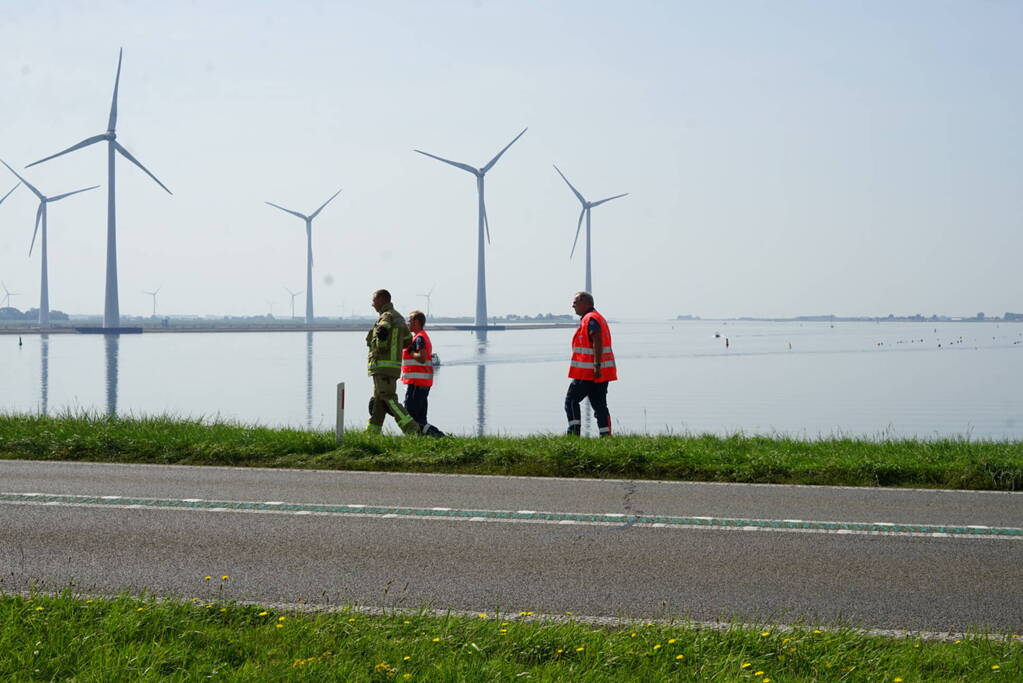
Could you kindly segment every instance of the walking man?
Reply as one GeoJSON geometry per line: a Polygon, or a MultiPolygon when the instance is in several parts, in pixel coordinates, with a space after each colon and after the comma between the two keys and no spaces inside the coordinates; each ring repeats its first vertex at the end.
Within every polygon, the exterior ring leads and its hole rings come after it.
{"type": "Polygon", "coordinates": [[[419,425],[398,402],[396,386],[401,370],[402,349],[411,341],[412,336],[402,316],[392,306],[390,293],[383,288],[373,293],[372,306],[379,314],[378,320],[367,335],[366,340],[369,349],[368,362],[368,374],[373,378],[373,395],[370,401],[370,414],[368,432],[381,433],[384,420],[387,414],[391,415],[405,434],[419,433],[419,425]]]}
{"type": "Polygon", "coordinates": [[[421,311],[415,310],[408,315],[408,327],[413,336],[411,343],[402,351],[402,381],[406,386],[404,406],[409,415],[420,425],[424,435],[439,437],[445,434],[427,422],[428,396],[433,383],[434,371],[432,343],[424,328],[426,317],[421,311]]]}
{"type": "Polygon", "coordinates": [[[580,402],[587,397],[593,409],[601,437],[610,437],[612,432],[610,415],[607,405],[607,393],[608,383],[617,379],[611,336],[607,322],[603,316],[595,310],[593,297],[589,292],[581,291],[575,295],[572,304],[575,313],[581,317],[580,324],[573,337],[571,362],[568,375],[571,380],[565,399],[565,407],[568,420],[568,434],[578,436],[581,432],[580,402]]]}

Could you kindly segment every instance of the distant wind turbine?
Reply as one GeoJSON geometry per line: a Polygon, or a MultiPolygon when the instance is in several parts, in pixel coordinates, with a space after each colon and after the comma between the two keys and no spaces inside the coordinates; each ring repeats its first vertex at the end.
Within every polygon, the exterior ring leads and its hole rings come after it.
{"type": "Polygon", "coordinates": [[[152,317],[156,318],[156,297],[162,288],[162,285],[153,291],[147,291],[143,290],[143,293],[152,297],[152,317]]]}
{"type": "Polygon", "coordinates": [[[417,295],[426,299],[427,309],[426,316],[428,320],[432,319],[430,311],[431,309],[431,295],[435,288],[436,284],[434,284],[431,288],[428,293],[424,294],[417,295]]]}
{"type": "Polygon", "coordinates": [[[295,317],[295,298],[303,292],[301,290],[293,292],[289,288],[285,287],[283,288],[287,291],[291,298],[291,319],[293,320],[295,317]]]}
{"type": "Polygon", "coordinates": [[[484,233],[488,244],[490,243],[489,223],[485,206],[484,179],[485,175],[496,163],[512,144],[518,140],[529,128],[525,128],[492,159],[480,169],[463,163],[450,160],[416,149],[416,152],[474,174],[477,180],[478,202],[478,243],[477,266],[477,294],[475,320],[478,338],[486,339],[486,326],[488,321],[486,299],[484,233]]]}
{"type": "Polygon", "coordinates": [[[41,267],[40,302],[38,314],[38,324],[44,328],[49,326],[48,265],[48,256],[47,205],[73,195],[93,189],[99,186],[94,186],[50,197],[45,196],[34,186],[0,158],[0,163],[2,163],[40,200],[36,215],[35,228],[30,246],[29,255],[31,255],[36,237],[41,227],[41,267]]]}
{"type": "Polygon", "coordinates": [[[340,189],[325,202],[315,211],[307,216],[298,212],[291,210],[270,202],[265,203],[301,219],[305,221],[307,237],[307,270],[306,309],[305,320],[307,325],[312,324],[314,319],[313,310],[312,272],[313,264],[313,260],[311,242],[311,230],[312,222],[319,214],[341,191],[340,189]]]}
{"type": "Polygon", "coordinates": [[[3,307],[8,307],[11,305],[10,301],[11,297],[19,295],[21,293],[9,291],[5,284],[0,280],[0,286],[4,290],[4,294],[5,294],[3,307]]]}
{"type": "Polygon", "coordinates": [[[136,159],[126,148],[116,141],[117,105],[119,82],[123,52],[123,47],[120,51],[107,132],[90,137],[62,151],[39,160],[28,165],[32,166],[105,140],[108,144],[108,177],[106,279],[104,318],[103,327],[108,328],[116,328],[120,327],[116,247],[115,158],[117,152],[137,166],[169,194],[173,193],[136,159]]]}
{"type": "Polygon", "coordinates": [[[574,251],[578,240],[584,215],[586,219],[586,252],[585,275],[585,291],[592,293],[591,266],[591,209],[602,204],[621,197],[626,196],[630,193],[624,193],[593,202],[588,202],[581,194],[568,180],[555,164],[555,169],[582,204],[582,210],[580,214],[570,258],[574,255],[574,251]]]}

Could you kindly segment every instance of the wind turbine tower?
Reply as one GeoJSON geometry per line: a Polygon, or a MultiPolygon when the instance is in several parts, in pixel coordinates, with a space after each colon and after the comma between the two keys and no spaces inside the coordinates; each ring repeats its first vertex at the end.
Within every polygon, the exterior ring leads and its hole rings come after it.
{"type": "Polygon", "coordinates": [[[162,288],[162,285],[153,291],[147,291],[143,290],[143,293],[152,297],[152,317],[155,318],[156,316],[156,297],[159,292],[162,288]]]}
{"type": "Polygon", "coordinates": [[[117,105],[119,82],[123,52],[123,47],[120,51],[107,132],[90,137],[62,151],[29,164],[30,167],[99,142],[107,141],[108,178],[106,273],[106,282],[104,316],[103,328],[120,328],[116,248],[115,160],[117,152],[139,168],[169,194],[173,193],[147,169],[123,146],[116,139],[117,105]]]}
{"type": "Polygon", "coordinates": [[[311,242],[311,230],[312,222],[319,214],[341,191],[340,189],[311,214],[305,215],[270,202],[265,203],[281,210],[303,220],[306,226],[307,240],[307,271],[306,308],[305,321],[308,326],[314,322],[313,307],[312,272],[313,264],[313,260],[311,242]]]}
{"type": "Polygon", "coordinates": [[[295,316],[295,298],[303,292],[301,290],[293,292],[288,287],[283,288],[287,291],[291,298],[291,319],[294,320],[295,316]]]}
{"type": "Polygon", "coordinates": [[[578,239],[584,215],[586,219],[586,236],[585,291],[592,293],[591,266],[591,209],[602,204],[627,195],[627,193],[617,195],[593,202],[588,202],[555,165],[555,169],[582,204],[582,210],[580,214],[570,259],[573,255],[578,239]]]}
{"type": "Polygon", "coordinates": [[[434,284],[431,288],[428,293],[424,294],[417,295],[426,299],[427,309],[426,316],[428,320],[431,320],[432,318],[430,310],[431,310],[431,295],[434,290],[436,285],[434,284]]]}
{"type": "Polygon", "coordinates": [[[36,237],[42,226],[41,237],[41,268],[40,301],[38,315],[38,322],[41,328],[49,327],[48,265],[47,234],[47,205],[73,195],[93,189],[99,186],[94,186],[50,197],[44,195],[4,161],[0,159],[3,164],[40,200],[36,215],[35,228],[30,246],[29,255],[31,255],[36,237]]]}
{"type": "Polygon", "coordinates": [[[440,157],[417,149],[416,152],[466,171],[475,175],[477,180],[478,204],[478,242],[477,265],[477,293],[475,319],[478,339],[485,339],[487,335],[486,327],[488,322],[486,299],[484,234],[488,245],[490,243],[489,224],[486,211],[484,192],[484,176],[497,162],[510,146],[520,138],[529,128],[525,128],[493,158],[480,169],[467,164],[440,157]]]}

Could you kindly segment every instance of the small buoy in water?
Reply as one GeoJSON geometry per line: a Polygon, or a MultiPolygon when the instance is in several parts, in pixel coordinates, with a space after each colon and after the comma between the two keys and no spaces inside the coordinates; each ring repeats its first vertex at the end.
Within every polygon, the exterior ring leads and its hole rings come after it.
{"type": "Polygon", "coordinates": [[[725,340],[725,344],[726,348],[729,348],[730,344],[729,340],[727,337],[725,340]]]}
{"type": "Polygon", "coordinates": [[[23,337],[19,336],[18,343],[19,347],[21,347],[23,345],[22,338],[23,337]]]}

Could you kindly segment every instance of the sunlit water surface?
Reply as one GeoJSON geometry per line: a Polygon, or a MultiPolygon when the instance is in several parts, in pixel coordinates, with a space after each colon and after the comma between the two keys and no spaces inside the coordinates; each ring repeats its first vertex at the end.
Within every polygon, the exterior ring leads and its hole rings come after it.
{"type": "MultiPolygon", "coordinates": [[[[609,404],[617,432],[648,433],[782,434],[803,437],[843,435],[873,438],[950,436],[1020,440],[1023,436],[1023,324],[972,323],[790,323],[696,321],[611,324],[620,379],[609,388],[609,404]]],[[[163,414],[224,419],[275,426],[333,429],[338,381],[347,384],[346,424],[361,428],[365,423],[370,384],[365,374],[365,335],[351,332],[279,332],[275,333],[23,336],[0,336],[0,411],[56,414],[69,410],[126,415],[163,414]]],[[[563,405],[571,329],[492,331],[484,344],[468,332],[437,331],[431,335],[442,362],[430,399],[430,421],[446,431],[462,434],[561,433],[565,428],[563,405]]]]}

